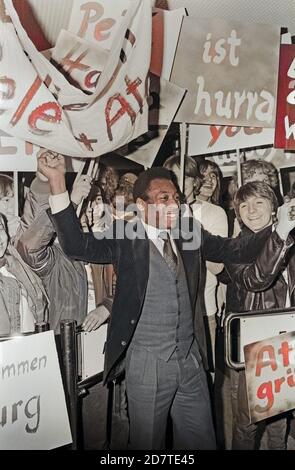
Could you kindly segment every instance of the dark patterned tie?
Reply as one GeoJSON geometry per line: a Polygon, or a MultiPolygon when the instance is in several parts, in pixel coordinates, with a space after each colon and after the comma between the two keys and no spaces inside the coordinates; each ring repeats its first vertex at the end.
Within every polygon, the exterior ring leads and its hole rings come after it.
{"type": "Polygon", "coordinates": [[[164,241],[163,252],[163,257],[171,271],[175,274],[177,273],[178,258],[174,251],[172,247],[170,236],[168,232],[164,231],[159,233],[159,238],[160,238],[164,241]]]}

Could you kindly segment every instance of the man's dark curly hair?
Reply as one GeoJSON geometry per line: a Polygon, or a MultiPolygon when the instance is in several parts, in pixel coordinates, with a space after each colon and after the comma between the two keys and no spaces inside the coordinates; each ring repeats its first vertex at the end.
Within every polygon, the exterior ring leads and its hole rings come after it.
{"type": "Polygon", "coordinates": [[[149,188],[152,181],[156,179],[163,179],[171,181],[179,192],[178,182],[177,184],[177,179],[173,172],[165,168],[161,167],[153,167],[140,173],[137,179],[134,184],[133,191],[133,196],[135,203],[138,198],[145,200],[149,199],[147,193],[149,188]]]}

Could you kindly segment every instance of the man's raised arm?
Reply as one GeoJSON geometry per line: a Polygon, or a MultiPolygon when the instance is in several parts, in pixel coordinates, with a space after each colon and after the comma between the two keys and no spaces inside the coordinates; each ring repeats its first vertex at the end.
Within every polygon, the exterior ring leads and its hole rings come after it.
{"type": "Polygon", "coordinates": [[[115,262],[116,246],[115,240],[105,238],[97,241],[91,233],[83,233],[80,224],[70,200],[66,187],[65,176],[65,164],[64,157],[60,155],[56,155],[57,161],[54,162],[54,168],[46,157],[46,152],[38,158],[38,169],[49,181],[51,191],[51,195],[49,198],[49,202],[51,210],[51,218],[56,230],[60,245],[65,253],[70,257],[88,262],[105,263],[111,263],[115,262]]]}

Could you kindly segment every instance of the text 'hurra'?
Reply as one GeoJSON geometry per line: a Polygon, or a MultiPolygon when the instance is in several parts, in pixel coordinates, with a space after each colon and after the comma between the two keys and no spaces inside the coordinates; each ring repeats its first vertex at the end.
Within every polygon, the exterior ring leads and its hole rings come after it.
{"type": "MultiPolygon", "coordinates": [[[[231,91],[226,94],[221,90],[215,92],[213,96],[205,89],[205,80],[203,76],[198,76],[196,80],[197,84],[197,98],[194,113],[198,114],[203,104],[204,108],[204,112],[207,117],[211,117],[213,108],[215,108],[215,114],[220,117],[224,117],[228,119],[237,119],[241,113],[241,108],[246,109],[246,119],[249,120],[254,116],[259,121],[269,123],[272,121],[275,102],[274,98],[270,92],[262,89],[260,93],[248,90],[231,91]]],[[[222,38],[216,41],[215,46],[211,41],[211,33],[208,33],[204,44],[202,60],[207,64],[213,63],[217,65],[221,64],[228,59],[228,63],[233,67],[237,67],[239,64],[238,48],[242,45],[242,41],[237,35],[236,31],[232,30],[228,38],[222,38]]]]}

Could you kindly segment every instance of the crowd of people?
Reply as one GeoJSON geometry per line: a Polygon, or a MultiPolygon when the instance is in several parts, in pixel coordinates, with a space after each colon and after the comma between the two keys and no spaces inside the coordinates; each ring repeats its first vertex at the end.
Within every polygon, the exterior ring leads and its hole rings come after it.
{"type": "Polygon", "coordinates": [[[61,319],[74,319],[83,330],[90,332],[108,322],[103,381],[93,386],[82,400],[83,449],[167,449],[287,449],[290,439],[295,439],[294,419],[291,411],[255,424],[250,422],[244,369],[236,372],[225,364],[223,346],[223,321],[228,313],[295,307],[293,283],[295,204],[292,194],[284,201],[279,189],[277,169],[270,163],[259,160],[249,160],[241,164],[242,185],[238,186],[237,175],[233,175],[226,196],[222,198],[223,176],[217,164],[203,157],[186,157],[182,182],[180,158],[176,155],[169,157],[161,167],[154,167],[137,175],[129,172],[120,175],[113,167],[100,165],[97,179],[82,174],[75,181],[69,193],[66,186],[64,156],[41,149],[38,156],[38,170],[26,196],[23,212],[19,218],[14,212],[12,178],[0,174],[0,280],[1,284],[0,335],[32,332],[36,322],[47,321],[59,341],[61,319]],[[113,410],[112,436],[107,431],[109,383],[116,400],[113,410]]]}

